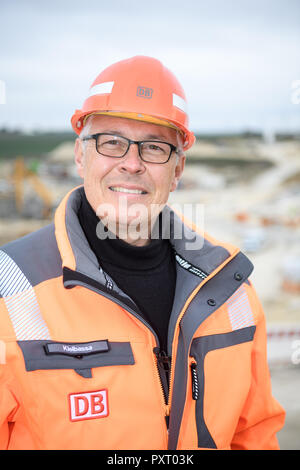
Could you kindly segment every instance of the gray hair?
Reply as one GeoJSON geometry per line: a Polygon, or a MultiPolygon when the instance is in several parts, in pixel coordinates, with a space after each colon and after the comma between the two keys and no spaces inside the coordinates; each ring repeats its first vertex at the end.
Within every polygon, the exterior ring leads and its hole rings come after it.
{"type": "Polygon", "coordinates": [[[79,139],[80,137],[81,139],[86,136],[90,133],[90,130],[92,126],[93,120],[95,116],[96,115],[92,115],[88,117],[84,126],[79,135],[79,139]]]}
{"type": "MultiPolygon", "coordinates": [[[[86,121],[86,122],[79,135],[79,138],[82,139],[88,135],[90,134],[90,132],[93,122],[95,115],[90,115],[86,121]]],[[[82,147],[84,155],[86,151],[86,147],[88,143],[88,141],[82,141],[82,147]]]]}

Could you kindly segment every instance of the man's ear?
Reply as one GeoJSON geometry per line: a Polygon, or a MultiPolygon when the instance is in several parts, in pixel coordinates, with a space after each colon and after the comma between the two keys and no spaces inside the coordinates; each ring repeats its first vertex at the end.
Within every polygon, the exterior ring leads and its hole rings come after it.
{"type": "Polygon", "coordinates": [[[81,139],[77,138],[75,142],[74,152],[75,154],[75,162],[78,174],[82,179],[84,176],[84,156],[83,143],[81,139]]]}
{"type": "Polygon", "coordinates": [[[176,164],[173,181],[171,186],[171,190],[169,191],[173,192],[177,187],[179,181],[182,175],[184,169],[186,157],[183,153],[182,155],[180,155],[176,164]]]}

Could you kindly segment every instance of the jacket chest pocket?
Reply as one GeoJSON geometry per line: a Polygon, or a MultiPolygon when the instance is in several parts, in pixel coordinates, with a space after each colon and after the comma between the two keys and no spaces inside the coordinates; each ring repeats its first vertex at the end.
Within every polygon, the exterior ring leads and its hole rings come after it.
{"type": "MultiPolygon", "coordinates": [[[[36,437],[36,449],[89,449],[108,448],[113,425],[115,417],[121,415],[120,402],[124,402],[130,394],[132,381],[130,377],[135,376],[136,365],[131,342],[110,342],[106,340],[93,341],[86,343],[62,343],[46,340],[18,341],[24,358],[25,370],[19,371],[21,404],[26,414],[26,418],[36,437]]],[[[121,428],[115,438],[117,442],[122,431],[121,428]]],[[[113,445],[118,445],[113,441],[113,445]]]]}
{"type": "MultiPolygon", "coordinates": [[[[198,442],[198,447],[216,449],[217,446],[209,430],[204,417],[205,414],[209,413],[208,409],[204,414],[204,399],[206,391],[205,360],[208,353],[219,350],[225,360],[225,348],[233,349],[231,347],[240,345],[252,341],[255,333],[255,325],[237,330],[228,333],[212,335],[196,338],[192,342],[190,354],[192,358],[190,366],[191,370],[192,384],[192,398],[196,401],[195,414],[198,442]]],[[[220,378],[220,384],[217,377],[225,374],[223,364],[218,367],[222,372],[216,367],[210,374],[215,376],[214,384],[219,389],[215,392],[221,397],[224,391],[220,385],[225,383],[220,378]]],[[[235,385],[230,382],[231,371],[235,368],[234,361],[227,365],[228,377],[228,390],[235,385]]],[[[237,353],[232,350],[233,354],[237,353]]]]}
{"type": "Polygon", "coordinates": [[[108,366],[127,365],[133,365],[135,362],[130,342],[110,342],[106,340],[93,341],[84,343],[65,343],[46,340],[33,340],[31,341],[18,341],[18,344],[22,351],[25,363],[25,367],[27,371],[46,370],[73,369],[76,373],[85,378],[92,378],[92,368],[108,366]]]}

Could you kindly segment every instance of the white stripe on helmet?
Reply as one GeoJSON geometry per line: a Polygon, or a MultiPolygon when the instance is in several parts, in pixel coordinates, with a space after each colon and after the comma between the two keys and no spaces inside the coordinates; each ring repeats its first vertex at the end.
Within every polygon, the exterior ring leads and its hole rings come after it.
{"type": "Polygon", "coordinates": [[[186,113],[187,112],[186,107],[187,109],[186,103],[184,99],[178,95],[174,93],[173,94],[173,106],[175,106],[181,110],[186,113]]]}
{"type": "Polygon", "coordinates": [[[113,81],[109,82],[106,82],[95,85],[94,86],[90,88],[89,92],[88,97],[96,95],[101,94],[111,93],[114,83],[113,81]]]}

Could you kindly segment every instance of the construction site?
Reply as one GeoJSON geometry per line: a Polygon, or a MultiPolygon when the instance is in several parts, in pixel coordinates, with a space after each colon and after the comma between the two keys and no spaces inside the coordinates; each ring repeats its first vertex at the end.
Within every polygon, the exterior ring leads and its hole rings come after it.
{"type": "MultiPolygon", "coordinates": [[[[268,344],[268,359],[273,380],[274,394],[288,410],[286,427],[279,435],[281,448],[300,448],[300,406],[296,391],[300,384],[300,182],[300,136],[289,136],[245,134],[240,136],[199,136],[196,143],[187,153],[185,171],[178,187],[170,196],[169,203],[179,205],[203,205],[203,230],[216,238],[238,246],[250,259],[255,267],[251,279],[257,291],[264,308],[267,322],[268,344]]],[[[74,164],[74,139],[63,142],[49,151],[37,155],[24,157],[21,153],[8,159],[0,145],[0,245],[25,235],[47,224],[52,220],[56,207],[67,192],[81,183],[74,164]]]]}

